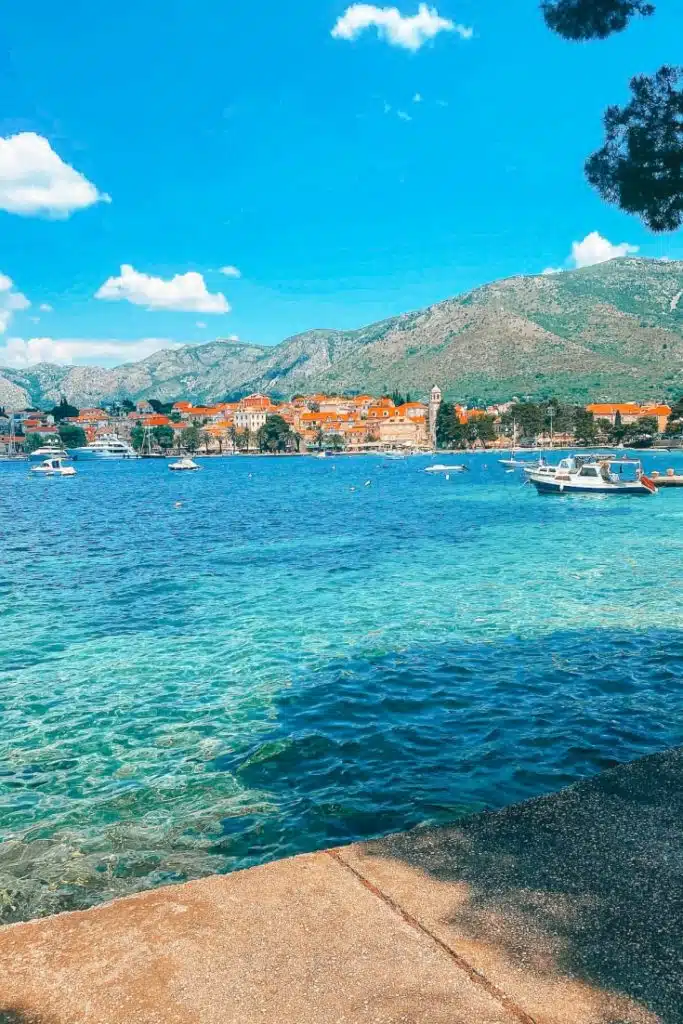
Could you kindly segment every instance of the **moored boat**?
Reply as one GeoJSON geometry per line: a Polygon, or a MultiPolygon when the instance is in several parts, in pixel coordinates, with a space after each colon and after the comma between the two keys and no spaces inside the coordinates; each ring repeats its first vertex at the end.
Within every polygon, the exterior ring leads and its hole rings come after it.
{"type": "Polygon", "coordinates": [[[464,464],[455,464],[451,465],[435,464],[425,468],[424,472],[431,473],[436,473],[443,472],[447,473],[452,472],[464,472],[468,471],[468,466],[464,464]]]}
{"type": "Polygon", "coordinates": [[[671,467],[663,474],[655,470],[651,474],[651,478],[657,488],[664,487],[683,487],[683,474],[677,473],[671,467]]]}
{"type": "Polygon", "coordinates": [[[637,495],[641,496],[655,494],[657,490],[655,483],[643,472],[642,465],[639,460],[616,458],[599,459],[593,456],[575,456],[562,459],[551,473],[551,467],[541,467],[529,475],[530,482],[542,493],[579,493],[637,495]]]}
{"type": "Polygon", "coordinates": [[[31,461],[42,461],[48,458],[58,458],[67,461],[70,457],[67,451],[61,447],[46,445],[32,451],[28,456],[31,461]]]}
{"type": "Polygon", "coordinates": [[[31,467],[30,473],[45,476],[59,476],[70,477],[76,475],[76,469],[72,466],[65,466],[61,458],[52,457],[44,460],[41,464],[31,467]]]}
{"type": "Polygon", "coordinates": [[[175,462],[169,463],[168,468],[173,471],[188,471],[199,470],[201,467],[189,457],[184,457],[175,462]]]}
{"type": "Polygon", "coordinates": [[[97,438],[96,440],[85,446],[67,449],[69,455],[75,459],[83,460],[90,459],[139,459],[138,453],[127,443],[114,434],[108,434],[97,438]]]}

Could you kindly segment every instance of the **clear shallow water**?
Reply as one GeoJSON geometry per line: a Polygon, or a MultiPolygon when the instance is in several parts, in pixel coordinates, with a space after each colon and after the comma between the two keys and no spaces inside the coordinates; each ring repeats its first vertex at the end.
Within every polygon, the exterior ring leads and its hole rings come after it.
{"type": "MultiPolygon", "coordinates": [[[[0,464],[0,915],[5,921],[82,906],[122,893],[455,816],[553,790],[612,764],[682,742],[683,601],[679,595],[683,546],[683,490],[663,492],[653,499],[540,496],[486,454],[464,458],[473,471],[449,479],[421,472],[428,459],[388,463],[376,458],[205,460],[201,474],[174,475],[160,461],[80,464],[76,480],[29,480],[26,465],[0,464]]],[[[683,455],[645,455],[649,467],[683,466],[683,455]]]]}

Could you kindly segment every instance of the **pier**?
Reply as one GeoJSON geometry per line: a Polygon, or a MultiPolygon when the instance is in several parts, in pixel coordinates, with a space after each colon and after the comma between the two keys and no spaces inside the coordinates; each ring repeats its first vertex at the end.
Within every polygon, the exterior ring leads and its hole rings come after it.
{"type": "Polygon", "coordinates": [[[683,750],[679,749],[614,768],[559,793],[445,826],[302,856],[235,873],[148,892],[91,909],[9,926],[0,931],[0,1020],[5,1024],[414,1024],[673,1024],[683,1021],[683,972],[681,965],[683,846],[683,750]]]}

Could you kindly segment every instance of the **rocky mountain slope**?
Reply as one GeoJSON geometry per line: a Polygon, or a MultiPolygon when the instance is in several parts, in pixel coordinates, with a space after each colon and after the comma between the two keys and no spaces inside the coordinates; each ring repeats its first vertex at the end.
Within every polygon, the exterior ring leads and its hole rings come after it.
{"type": "Polygon", "coordinates": [[[0,369],[0,405],[55,402],[62,394],[80,406],[118,397],[186,398],[207,401],[256,390],[283,395],[320,389],[382,392],[396,388],[424,395],[436,381],[448,396],[471,402],[501,401],[515,395],[541,396],[551,394],[574,399],[667,397],[683,393],[683,263],[624,258],[587,268],[555,274],[511,278],[489,284],[461,296],[354,331],[312,330],[271,347],[224,341],[158,352],[140,362],[111,369],[41,365],[20,371],[0,369]]]}

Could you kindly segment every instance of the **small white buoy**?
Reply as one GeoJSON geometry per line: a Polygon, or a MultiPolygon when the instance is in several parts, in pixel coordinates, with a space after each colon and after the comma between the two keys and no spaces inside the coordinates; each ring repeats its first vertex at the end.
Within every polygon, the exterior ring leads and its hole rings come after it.
{"type": "Polygon", "coordinates": [[[175,502],[174,507],[177,508],[181,508],[183,504],[184,503],[177,501],[179,502],[175,502]]]}
{"type": "Polygon", "coordinates": [[[450,480],[450,474],[447,474],[446,473],[445,478],[447,481],[450,480]]]}

